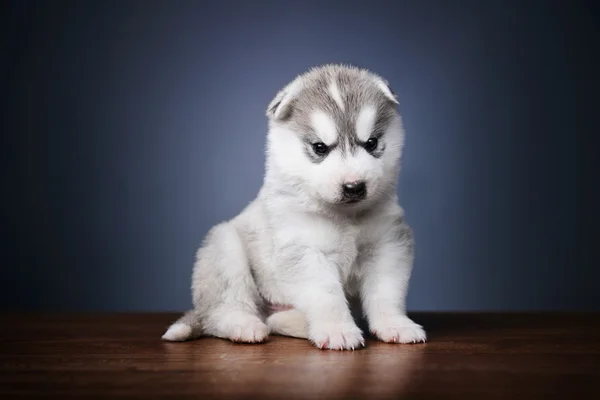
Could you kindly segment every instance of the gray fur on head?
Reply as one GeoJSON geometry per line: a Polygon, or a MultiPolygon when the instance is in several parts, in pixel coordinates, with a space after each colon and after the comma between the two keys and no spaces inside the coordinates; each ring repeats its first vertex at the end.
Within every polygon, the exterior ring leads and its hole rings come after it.
{"type": "Polygon", "coordinates": [[[379,103],[399,104],[397,98],[384,78],[366,69],[346,64],[328,64],[314,67],[299,75],[278,92],[267,108],[267,115],[270,119],[283,120],[287,118],[295,105],[303,105],[296,102],[301,98],[321,101],[312,106],[330,104],[333,100],[329,93],[323,91],[333,80],[337,83],[343,103],[351,109],[364,104],[365,100],[377,99],[379,103]]]}
{"type": "Polygon", "coordinates": [[[300,75],[278,92],[267,108],[267,115],[271,121],[278,123],[288,123],[296,132],[302,132],[307,140],[314,139],[315,135],[311,126],[309,116],[314,110],[322,110],[333,118],[340,131],[340,135],[344,140],[340,140],[340,146],[350,145],[353,150],[358,144],[355,133],[355,124],[361,109],[365,104],[372,104],[377,110],[377,118],[374,130],[375,136],[380,136],[391,119],[395,116],[398,100],[391,90],[387,81],[380,76],[368,70],[354,66],[341,64],[329,64],[315,67],[300,75]],[[331,85],[335,85],[333,92],[338,96],[332,95],[331,85]]]}

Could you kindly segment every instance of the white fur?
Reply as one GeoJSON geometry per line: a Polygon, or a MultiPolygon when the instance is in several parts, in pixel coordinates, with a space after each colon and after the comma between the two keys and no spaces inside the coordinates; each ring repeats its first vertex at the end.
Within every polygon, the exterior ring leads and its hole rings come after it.
{"type": "Polygon", "coordinates": [[[271,333],[287,336],[308,339],[308,328],[305,316],[302,312],[296,309],[292,309],[290,310],[276,312],[267,318],[267,324],[271,333]]]}
{"type": "Polygon", "coordinates": [[[333,144],[336,140],[338,135],[336,125],[332,118],[322,111],[317,111],[311,115],[311,122],[314,129],[317,135],[322,140],[324,144],[329,145],[333,144]]]}
{"type": "Polygon", "coordinates": [[[184,323],[176,323],[169,327],[166,333],[161,338],[168,341],[184,341],[190,336],[192,332],[192,328],[184,323]]]}
{"type": "Polygon", "coordinates": [[[335,80],[330,83],[329,89],[329,92],[338,107],[343,111],[345,111],[345,106],[340,92],[335,80]]]}
{"type": "MultiPolygon", "coordinates": [[[[271,105],[264,184],[257,197],[236,217],[211,229],[197,253],[192,280],[194,309],[183,316],[162,336],[166,340],[184,340],[203,335],[210,335],[237,341],[260,342],[266,339],[269,332],[307,338],[319,348],[334,349],[354,349],[364,345],[363,334],[356,324],[348,306],[348,295],[359,299],[370,328],[381,340],[392,343],[413,343],[427,340],[424,330],[406,316],[405,301],[413,262],[411,230],[403,220],[403,211],[395,194],[404,135],[400,116],[393,120],[384,135],[386,150],[379,159],[360,147],[352,154],[334,150],[321,163],[310,162],[299,135],[277,117],[271,105]],[[342,183],[355,179],[365,180],[367,187],[367,198],[358,203],[340,206],[338,200],[342,183]],[[265,316],[262,306],[267,303],[289,305],[294,309],[265,316]]],[[[311,115],[314,128],[326,143],[335,140],[335,123],[324,111],[311,115]]],[[[364,138],[374,116],[366,106],[358,125],[364,138]]],[[[301,84],[292,83],[274,104],[292,92],[294,96],[302,95],[301,84]]]]}
{"type": "Polygon", "coordinates": [[[376,114],[376,110],[374,106],[367,105],[362,108],[358,116],[356,124],[356,128],[357,136],[361,141],[366,142],[370,138],[375,122],[376,114]]]}
{"type": "MultiPolygon", "coordinates": [[[[398,135],[388,135],[386,139],[386,145],[390,155],[377,160],[361,149],[351,157],[345,157],[339,150],[335,150],[322,162],[318,164],[312,164],[301,150],[302,145],[297,134],[284,126],[273,125],[268,138],[268,169],[281,172],[286,180],[299,182],[310,197],[316,197],[322,200],[332,202],[339,195],[339,189],[343,183],[359,180],[366,181],[369,191],[375,193],[396,184],[397,176],[397,163],[399,156],[393,155],[401,150],[403,139],[398,135]]],[[[402,127],[399,117],[389,129],[392,133],[402,127]]],[[[335,125],[324,123],[330,128],[335,125]]],[[[272,179],[269,175],[265,179],[272,179]]],[[[323,128],[322,133],[327,132],[323,128]]],[[[270,175],[278,175],[274,172],[270,175]]]]}

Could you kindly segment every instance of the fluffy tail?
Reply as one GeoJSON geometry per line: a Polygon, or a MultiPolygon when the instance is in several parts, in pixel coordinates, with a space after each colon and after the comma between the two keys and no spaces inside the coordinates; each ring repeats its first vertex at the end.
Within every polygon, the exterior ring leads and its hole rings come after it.
{"type": "Polygon", "coordinates": [[[277,312],[268,317],[267,323],[270,333],[280,335],[306,339],[308,338],[308,331],[306,319],[303,313],[296,309],[291,309],[289,310],[277,312]]]}
{"type": "Polygon", "coordinates": [[[202,335],[203,331],[200,323],[200,319],[194,310],[192,310],[187,312],[179,319],[169,327],[162,337],[163,340],[170,341],[184,341],[196,338],[202,335]]]}

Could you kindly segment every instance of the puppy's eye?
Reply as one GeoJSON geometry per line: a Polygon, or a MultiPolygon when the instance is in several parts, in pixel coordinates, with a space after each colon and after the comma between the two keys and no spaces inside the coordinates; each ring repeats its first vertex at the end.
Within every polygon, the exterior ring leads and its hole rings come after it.
{"type": "Polygon", "coordinates": [[[369,139],[368,140],[365,144],[364,147],[367,151],[372,151],[376,149],[378,145],[378,139],[373,137],[369,139]]]}
{"type": "Polygon", "coordinates": [[[321,142],[317,142],[319,143],[315,143],[312,145],[313,149],[314,152],[319,155],[323,155],[327,154],[328,150],[329,150],[327,146],[323,143],[321,142]]]}

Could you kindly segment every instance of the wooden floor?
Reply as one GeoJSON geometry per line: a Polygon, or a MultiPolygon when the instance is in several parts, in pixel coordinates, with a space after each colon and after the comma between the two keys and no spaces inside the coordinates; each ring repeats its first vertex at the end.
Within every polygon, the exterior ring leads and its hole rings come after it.
{"type": "Polygon", "coordinates": [[[176,316],[172,314],[54,315],[3,315],[0,333],[0,399],[41,397],[74,398],[147,398],[204,399],[213,398],[288,399],[310,398],[331,399],[453,398],[506,399],[525,398],[600,399],[600,314],[469,314],[418,313],[410,315],[427,329],[430,340],[428,344],[410,345],[384,344],[369,340],[365,349],[352,352],[318,350],[304,340],[276,337],[261,345],[234,344],[221,339],[207,338],[185,343],[168,343],[160,340],[163,331],[176,316]]]}

